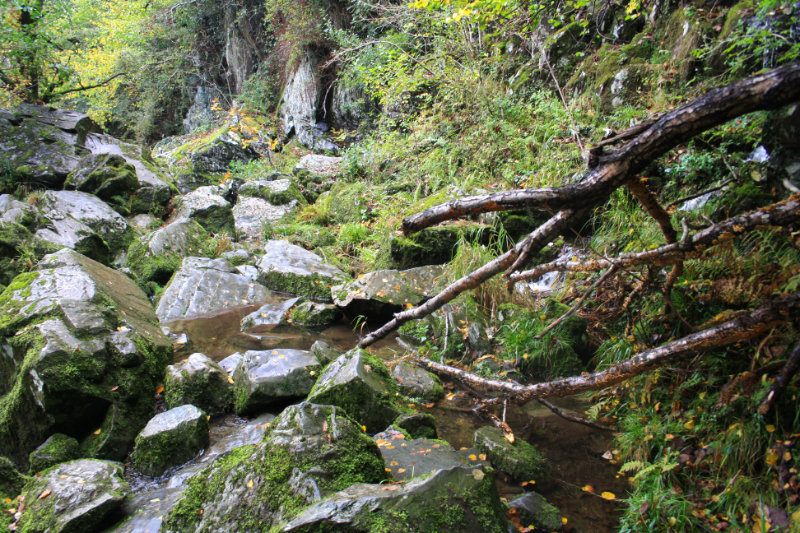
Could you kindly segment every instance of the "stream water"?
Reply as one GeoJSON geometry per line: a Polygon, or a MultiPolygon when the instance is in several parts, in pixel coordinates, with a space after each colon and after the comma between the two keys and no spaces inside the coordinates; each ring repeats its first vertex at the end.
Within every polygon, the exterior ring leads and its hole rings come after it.
{"type": "MultiPolygon", "coordinates": [[[[605,490],[624,496],[628,483],[616,477],[616,467],[601,457],[611,446],[611,434],[566,421],[534,401],[526,405],[508,408],[507,421],[519,438],[524,438],[536,446],[551,461],[552,479],[526,485],[544,495],[567,519],[566,532],[612,532],[617,530],[619,504],[582,490],[585,485],[591,485],[597,494],[605,490]]],[[[248,334],[239,331],[240,319],[257,308],[249,305],[210,316],[172,322],[166,325],[170,332],[187,339],[176,351],[175,360],[180,360],[195,352],[201,352],[218,361],[237,351],[280,348],[308,349],[318,339],[344,352],[357,344],[357,335],[344,322],[316,332],[287,325],[276,326],[262,333],[248,334]]],[[[230,415],[212,420],[211,443],[203,455],[157,479],[129,475],[136,496],[125,505],[132,518],[113,532],[158,532],[162,518],[181,492],[184,481],[219,455],[239,446],[260,440],[267,423],[277,412],[249,420],[230,415]]],[[[451,395],[429,408],[419,407],[437,418],[439,435],[456,448],[471,447],[473,431],[487,423],[469,411],[467,398],[456,387],[451,395]]],[[[384,360],[390,367],[404,351],[391,337],[369,348],[370,352],[384,360]]],[[[511,480],[500,472],[497,483],[500,496],[510,501],[527,489],[518,481],[511,480]]],[[[585,406],[576,398],[558,400],[558,406],[581,412],[585,406]]]]}

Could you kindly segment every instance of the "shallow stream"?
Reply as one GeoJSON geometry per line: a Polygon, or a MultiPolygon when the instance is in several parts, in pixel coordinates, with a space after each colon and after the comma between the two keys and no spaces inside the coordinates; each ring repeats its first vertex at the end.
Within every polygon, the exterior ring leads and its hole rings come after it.
{"type": "MultiPolygon", "coordinates": [[[[597,494],[608,491],[620,496],[627,490],[627,482],[616,477],[616,467],[601,457],[611,446],[611,434],[564,420],[536,402],[530,402],[526,406],[508,408],[507,420],[517,436],[534,444],[551,461],[551,480],[511,480],[500,472],[497,483],[500,496],[510,501],[530,487],[539,492],[560,509],[567,521],[566,532],[612,532],[617,530],[619,503],[602,499],[597,494]],[[594,494],[581,489],[587,485],[594,487],[594,494]]],[[[246,306],[210,316],[172,322],[166,325],[172,333],[183,337],[174,358],[179,361],[192,353],[201,352],[218,361],[237,351],[282,348],[307,349],[317,340],[322,340],[341,351],[349,350],[356,345],[359,336],[344,322],[316,332],[288,325],[275,326],[261,333],[249,334],[240,332],[239,323],[243,317],[255,310],[258,306],[246,306]]],[[[155,480],[133,475],[128,477],[137,495],[126,504],[126,513],[134,513],[133,518],[113,531],[144,533],[158,531],[163,516],[180,493],[185,480],[218,456],[238,446],[259,441],[269,420],[278,412],[247,420],[231,415],[212,419],[211,444],[203,455],[155,480]]],[[[440,437],[456,448],[471,447],[474,430],[488,423],[470,412],[468,399],[455,385],[450,394],[431,407],[417,406],[419,410],[431,413],[437,420],[440,437]]],[[[382,359],[391,367],[404,352],[393,336],[369,348],[370,352],[382,359]]],[[[554,401],[560,407],[582,412],[586,406],[574,397],[554,401]]]]}

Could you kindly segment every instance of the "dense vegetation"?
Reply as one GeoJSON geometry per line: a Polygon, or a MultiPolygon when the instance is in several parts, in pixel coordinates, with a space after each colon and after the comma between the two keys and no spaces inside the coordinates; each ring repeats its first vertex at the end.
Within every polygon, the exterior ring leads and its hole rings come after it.
{"type": "MultiPolygon", "coordinates": [[[[218,24],[229,2],[154,0],[15,0],[0,7],[0,103],[41,102],[84,110],[115,132],[149,143],[176,132],[193,99],[187,89],[198,76],[219,88],[214,109],[219,123],[194,132],[181,143],[211,135],[235,116],[237,129],[260,132],[270,141],[270,157],[234,166],[213,180],[247,179],[275,170],[289,170],[306,150],[279,134],[276,111],[287,74],[309,49],[320,58],[320,75],[358,91],[359,125],[329,134],[343,149],[345,172],[328,193],[286,219],[263,228],[265,237],[289,238],[355,274],[398,265],[391,243],[420,246],[419,242],[394,236],[402,218],[454,197],[509,189],[564,185],[582,177],[586,149],[617,132],[717,87],[767,68],[796,61],[800,52],[799,7],[775,0],[683,3],[631,0],[627,2],[446,0],[324,2],[320,0],[247,2],[245,13],[262,52],[246,83],[233,89],[219,51],[223,46],[218,24]]],[[[800,524],[796,447],[800,426],[797,406],[798,380],[792,377],[768,413],[757,409],[799,339],[796,318],[757,338],[675,363],[591,396],[591,416],[617,428],[614,459],[631,482],[630,493],[621,497],[621,531],[775,530],[800,524]]],[[[504,279],[493,279],[456,301],[459,331],[447,331],[441,316],[410,324],[404,330],[431,359],[456,361],[479,375],[529,381],[606,368],[634,354],[704,328],[800,288],[800,232],[792,225],[760,228],[716,243],[685,263],[669,291],[662,291],[669,270],[645,265],[618,272],[610,281],[594,285],[603,273],[568,273],[557,294],[545,299],[509,290],[504,279]],[[471,323],[490,334],[483,352],[468,340],[471,323]],[[578,313],[553,330],[546,326],[582,297],[578,313]]],[[[705,133],[651,164],[644,173],[647,187],[667,209],[673,228],[698,228],[787,198],[798,186],[786,163],[798,152],[798,111],[752,112],[705,133]],[[685,199],[712,191],[701,207],[680,211],[685,199]]],[[[665,245],[664,233],[627,189],[619,189],[566,236],[548,246],[537,259],[554,258],[567,244],[584,256],[601,258],[665,245]]],[[[547,217],[545,212],[514,212],[450,226],[459,240],[445,271],[453,279],[500,254],[547,217]]]]}

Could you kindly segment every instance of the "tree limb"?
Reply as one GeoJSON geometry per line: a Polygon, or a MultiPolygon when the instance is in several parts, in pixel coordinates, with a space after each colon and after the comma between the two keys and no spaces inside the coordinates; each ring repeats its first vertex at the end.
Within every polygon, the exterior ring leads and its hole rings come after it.
{"type": "Polygon", "coordinates": [[[800,292],[777,298],[754,310],[741,314],[733,319],[655,348],[640,353],[603,371],[531,385],[523,385],[513,381],[489,380],[472,373],[426,359],[414,359],[414,364],[445,377],[460,381],[475,389],[504,396],[510,401],[521,403],[534,399],[568,395],[586,391],[602,389],[631,378],[679,357],[694,352],[715,349],[754,338],[778,324],[795,319],[800,311],[800,292]]]}
{"type": "Polygon", "coordinates": [[[800,342],[795,347],[782,370],[770,387],[767,393],[759,405],[757,411],[760,415],[765,416],[772,406],[778,395],[787,384],[791,378],[800,368],[800,342]]]}

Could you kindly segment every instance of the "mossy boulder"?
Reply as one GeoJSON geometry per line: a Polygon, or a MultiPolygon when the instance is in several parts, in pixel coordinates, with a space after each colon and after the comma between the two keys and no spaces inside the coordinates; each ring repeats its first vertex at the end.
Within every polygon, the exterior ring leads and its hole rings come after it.
{"type": "Polygon", "coordinates": [[[291,309],[289,316],[291,323],[297,325],[311,327],[318,327],[334,323],[340,320],[343,315],[342,311],[334,305],[305,300],[298,303],[291,309]]]}
{"type": "Polygon", "coordinates": [[[61,433],[55,433],[46,440],[32,452],[29,457],[29,472],[33,474],[40,472],[57,464],[80,458],[80,445],[77,439],[61,433]]]}
{"type": "Polygon", "coordinates": [[[409,414],[401,415],[393,422],[392,427],[397,429],[405,433],[413,439],[419,438],[434,439],[438,438],[437,424],[435,418],[430,413],[413,413],[409,414]]]}
{"type": "Polygon", "coordinates": [[[133,233],[124,218],[96,196],[78,191],[47,191],[42,194],[38,205],[40,212],[41,225],[34,235],[39,239],[46,240],[59,247],[66,247],[108,265],[122,251],[127,248],[133,237],[133,233]]]}
{"type": "Polygon", "coordinates": [[[60,247],[48,241],[35,238],[33,233],[24,225],[17,223],[0,219],[0,289],[4,288],[20,272],[31,269],[44,255],[57,251],[60,247]]]}
{"type": "Polygon", "coordinates": [[[172,354],[172,346],[161,330],[147,298],[128,277],[67,248],[44,258],[35,271],[17,276],[0,296],[0,345],[5,356],[0,361],[0,453],[26,469],[30,453],[55,432],[64,433],[81,441],[82,455],[121,460],[152,412],[153,393],[172,354]]]}
{"type": "Polygon", "coordinates": [[[16,525],[16,531],[25,532],[80,533],[97,530],[106,518],[116,511],[130,491],[130,487],[123,477],[123,468],[121,464],[98,460],[80,459],[55,466],[34,478],[26,485],[23,495],[26,505],[16,525]]]}
{"type": "Polygon", "coordinates": [[[317,359],[309,351],[290,349],[276,349],[259,351],[253,350],[246,351],[233,374],[234,388],[234,409],[239,414],[251,414],[267,407],[305,397],[313,387],[320,368],[317,359]]]}
{"type": "Polygon", "coordinates": [[[256,446],[243,446],[223,457],[207,469],[190,479],[187,490],[165,520],[166,529],[173,531],[267,531],[294,517],[308,505],[328,495],[357,483],[378,483],[385,479],[384,464],[376,445],[343,410],[333,406],[303,403],[286,408],[272,423],[263,441],[256,446]]]}
{"type": "Polygon", "coordinates": [[[235,231],[235,223],[231,204],[224,197],[219,194],[217,188],[205,186],[174,199],[175,208],[169,220],[171,222],[186,218],[194,220],[210,233],[225,233],[233,235],[235,231]]]}
{"type": "Polygon", "coordinates": [[[297,204],[296,202],[280,205],[275,205],[266,200],[255,197],[246,197],[240,196],[232,210],[237,234],[240,238],[259,241],[266,227],[271,223],[279,220],[292,211],[297,204]]]}
{"type": "Polygon", "coordinates": [[[417,478],[401,485],[394,485],[397,489],[388,490],[386,485],[362,484],[352,486],[313,505],[279,530],[285,532],[339,531],[362,532],[388,531],[408,533],[415,532],[460,533],[467,531],[477,531],[489,533],[503,533],[510,530],[510,525],[505,517],[504,507],[500,501],[494,482],[493,470],[485,467],[452,466],[434,471],[430,476],[417,478]]]}
{"type": "Polygon", "coordinates": [[[375,433],[389,426],[398,415],[408,411],[397,402],[398,389],[388,370],[381,360],[361,349],[355,348],[342,355],[326,367],[308,396],[308,400],[315,403],[324,403],[339,406],[346,410],[348,414],[365,426],[368,432],[375,433]]]}
{"type": "Polygon", "coordinates": [[[439,400],[444,394],[444,390],[438,377],[423,369],[405,362],[401,361],[394,367],[393,376],[402,392],[407,396],[418,397],[430,401],[439,400]]]}
{"type": "Polygon", "coordinates": [[[90,155],[83,158],[77,168],[68,176],[63,188],[67,190],[76,190],[92,194],[111,204],[125,215],[130,211],[127,204],[128,200],[133,192],[138,188],[139,183],[134,166],[128,163],[122,155],[104,153],[90,155]]]}
{"type": "Polygon", "coordinates": [[[144,285],[153,282],[163,285],[167,283],[172,275],[181,265],[183,258],[189,256],[211,255],[208,245],[208,232],[195,221],[188,219],[179,219],[168,225],[134,240],[128,250],[126,265],[136,276],[140,284],[144,285]]]}
{"type": "Polygon", "coordinates": [[[509,508],[515,510],[521,524],[528,527],[532,527],[535,533],[545,533],[561,531],[563,526],[562,519],[560,512],[556,507],[552,505],[541,495],[535,492],[528,492],[508,503],[509,508]]]}
{"type": "Polygon", "coordinates": [[[247,315],[241,320],[240,325],[241,331],[247,331],[251,332],[259,330],[268,329],[273,326],[286,323],[288,314],[293,307],[300,299],[299,297],[282,299],[265,304],[255,311],[247,315]]]}
{"type": "Polygon", "coordinates": [[[541,480],[547,477],[548,471],[546,459],[542,455],[534,446],[525,441],[517,439],[514,443],[509,442],[500,428],[485,426],[475,432],[473,441],[476,448],[485,453],[493,466],[502,470],[517,479],[534,480],[541,480]]]}
{"type": "Polygon", "coordinates": [[[324,366],[338,358],[343,353],[323,341],[317,339],[310,348],[310,352],[314,355],[322,366],[324,366]]]}
{"type": "Polygon", "coordinates": [[[295,181],[288,176],[284,178],[269,180],[257,180],[246,182],[239,188],[238,193],[240,197],[255,197],[265,200],[271,204],[278,206],[292,204],[294,205],[307,203],[295,181]]]}
{"type": "Polygon", "coordinates": [[[206,413],[193,405],[183,405],[158,414],[152,418],[136,438],[135,445],[131,458],[132,463],[136,469],[150,476],[159,476],[171,467],[181,465],[196,456],[209,442],[209,426],[206,413]]]}
{"type": "MultiPolygon", "coordinates": [[[[0,456],[0,497],[4,503],[6,498],[14,500],[20,494],[28,478],[20,472],[18,470],[12,461],[5,457],[0,456]]],[[[12,519],[4,513],[0,513],[0,525],[6,526],[5,520],[7,517],[9,524],[12,519]]]]}
{"type": "Polygon", "coordinates": [[[214,361],[202,353],[193,353],[186,360],[167,367],[164,382],[164,397],[166,405],[170,409],[187,404],[193,405],[211,414],[229,411],[232,407],[233,401],[233,385],[230,376],[214,361]]]}
{"type": "Polygon", "coordinates": [[[388,318],[395,313],[405,307],[417,305],[436,293],[443,272],[441,267],[432,265],[400,271],[396,270],[381,270],[367,273],[350,282],[333,286],[331,292],[334,304],[340,307],[350,316],[363,315],[372,318],[388,318]]]}
{"type": "Polygon", "coordinates": [[[342,283],[347,277],[341,270],[324,262],[319,256],[285,240],[271,240],[264,244],[265,253],[256,265],[262,272],[262,280],[265,286],[276,291],[305,296],[325,301],[329,301],[331,297],[331,286],[342,283]]]}
{"type": "Polygon", "coordinates": [[[206,143],[192,150],[189,156],[195,173],[222,173],[227,171],[232,161],[245,163],[258,158],[257,153],[250,147],[244,145],[232,135],[223,130],[219,135],[210,137],[206,143]]]}
{"type": "Polygon", "coordinates": [[[468,222],[458,222],[425,229],[407,236],[392,235],[389,245],[391,257],[397,268],[404,269],[421,266],[443,264],[449,262],[455,254],[459,243],[463,240],[470,242],[488,243],[493,231],[490,227],[483,224],[468,222]]]}

